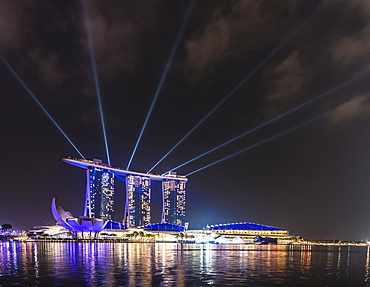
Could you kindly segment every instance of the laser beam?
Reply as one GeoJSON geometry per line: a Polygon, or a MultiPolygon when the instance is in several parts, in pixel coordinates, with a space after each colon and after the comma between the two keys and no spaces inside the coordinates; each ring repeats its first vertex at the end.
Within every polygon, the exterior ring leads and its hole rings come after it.
{"type": "Polygon", "coordinates": [[[195,130],[212,114],[243,85],[259,70],[270,60],[271,60],[273,56],[285,46],[287,42],[297,34],[322,8],[323,4],[321,4],[309,15],[310,16],[294,30],[289,34],[287,38],[283,41],[273,50],[251,71],[247,75],[242,81],[238,84],[204,117],[200,121],[173,147],[149,170],[148,173],[151,171],[162,161],[179,145],[195,130]]]}
{"type": "Polygon", "coordinates": [[[2,55],[3,54],[0,54],[0,58],[1,60],[7,67],[31,96],[34,100],[49,118],[62,134],[77,152],[84,160],[85,158],[72,141],[66,134],[53,118],[43,106],[31,91],[18,75],[15,71],[5,59],[2,55]]]}
{"type": "MultiPolygon", "coordinates": [[[[218,219],[216,218],[221,216],[220,215],[219,211],[216,212],[215,210],[211,209],[208,205],[204,204],[199,200],[193,196],[192,197],[191,193],[199,195],[200,193],[203,198],[203,200],[208,202],[209,204],[209,198],[208,200],[206,199],[207,195],[203,192],[196,188],[188,184],[187,183],[186,189],[187,189],[186,193],[186,197],[198,204],[200,208],[200,211],[206,211],[207,215],[211,215],[210,217],[214,219],[218,219]],[[196,190],[196,194],[195,192],[189,192],[188,189],[193,190],[191,189],[196,190]]],[[[204,223],[203,226],[205,225],[204,223]]]]}
{"type": "Polygon", "coordinates": [[[305,102],[290,110],[277,116],[266,122],[240,135],[214,148],[200,155],[199,155],[188,161],[167,171],[169,172],[184,166],[202,157],[239,139],[265,126],[286,116],[324,97],[329,95],[338,90],[345,87],[354,82],[366,77],[370,75],[370,70],[363,74],[356,76],[349,80],[329,90],[310,100],[305,102]]]}
{"type": "Polygon", "coordinates": [[[107,139],[103,111],[102,107],[100,90],[98,78],[94,52],[93,45],[90,23],[88,17],[88,7],[86,1],[87,0],[82,0],[83,7],[84,11],[84,16],[85,26],[88,38],[88,43],[93,73],[95,85],[98,101],[100,115],[102,128],[103,132],[105,146],[107,159],[108,164],[110,165],[110,159],[107,139]]]}
{"type": "Polygon", "coordinates": [[[115,177],[126,183],[126,179],[122,177],[111,171],[107,171],[111,174],[115,176],[113,177],[115,177]]]}
{"type": "Polygon", "coordinates": [[[163,73],[159,84],[155,93],[155,95],[152,102],[145,120],[134,148],[127,166],[126,170],[129,170],[129,168],[132,162],[134,156],[136,152],[149,119],[157,99],[168,73],[170,67],[179,44],[183,34],[189,18],[192,13],[194,6],[195,1],[191,1],[186,12],[185,17],[181,26],[168,60],[163,73]]]}
{"type": "Polygon", "coordinates": [[[314,122],[324,117],[330,113],[328,112],[321,115],[314,117],[314,118],[307,121],[289,129],[275,135],[271,137],[261,141],[246,148],[232,154],[214,162],[196,170],[185,175],[186,176],[188,176],[205,169],[223,161],[247,151],[251,149],[259,146],[272,140],[284,135],[292,132],[296,130],[314,122]]]}

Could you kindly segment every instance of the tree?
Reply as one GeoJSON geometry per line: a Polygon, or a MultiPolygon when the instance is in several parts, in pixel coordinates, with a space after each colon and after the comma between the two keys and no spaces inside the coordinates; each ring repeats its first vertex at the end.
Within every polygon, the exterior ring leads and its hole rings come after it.
{"type": "Polygon", "coordinates": [[[1,228],[3,231],[10,230],[12,229],[12,225],[10,224],[4,223],[6,224],[2,224],[1,228]]]}
{"type": "Polygon", "coordinates": [[[181,240],[179,241],[183,241],[184,237],[185,239],[185,234],[180,232],[178,235],[178,238],[181,240]]]}

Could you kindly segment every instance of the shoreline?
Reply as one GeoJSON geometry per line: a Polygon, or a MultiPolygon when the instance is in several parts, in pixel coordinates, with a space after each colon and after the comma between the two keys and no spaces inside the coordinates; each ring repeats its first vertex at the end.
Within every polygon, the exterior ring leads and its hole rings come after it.
{"type": "Polygon", "coordinates": [[[86,238],[64,238],[60,239],[40,238],[26,238],[28,239],[20,238],[12,238],[14,239],[0,241],[1,242],[50,242],[67,243],[71,242],[76,243],[148,243],[152,244],[159,243],[159,244],[166,243],[173,243],[190,245],[197,244],[228,245],[260,245],[264,246],[279,245],[289,245],[312,246],[358,246],[369,247],[370,245],[369,243],[362,242],[362,243],[351,242],[335,243],[327,243],[310,241],[274,244],[242,243],[221,243],[203,242],[199,242],[181,241],[183,242],[175,241],[159,241],[137,240],[132,240],[119,238],[115,239],[109,238],[94,238],[90,239],[86,238]]]}

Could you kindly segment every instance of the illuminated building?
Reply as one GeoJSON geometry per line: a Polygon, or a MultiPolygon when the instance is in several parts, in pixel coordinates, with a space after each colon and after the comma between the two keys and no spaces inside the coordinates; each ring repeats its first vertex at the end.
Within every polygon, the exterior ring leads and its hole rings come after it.
{"type": "Polygon", "coordinates": [[[69,230],[75,232],[92,232],[97,233],[101,231],[105,226],[107,222],[107,219],[92,218],[86,217],[81,217],[77,218],[73,216],[70,212],[66,211],[60,206],[56,202],[56,198],[53,198],[51,206],[52,212],[55,219],[60,225],[69,230]]]}
{"type": "Polygon", "coordinates": [[[274,238],[291,238],[288,231],[276,227],[265,225],[247,222],[242,222],[240,223],[231,223],[215,225],[208,226],[207,229],[213,233],[218,235],[241,236],[250,237],[254,237],[258,235],[261,236],[266,236],[274,238]]]}
{"type": "Polygon", "coordinates": [[[94,232],[96,236],[103,228],[111,232],[121,232],[120,236],[134,230],[139,231],[152,232],[158,234],[157,241],[173,241],[207,243],[226,243],[230,244],[251,243],[263,244],[274,243],[290,243],[293,237],[287,230],[271,226],[247,222],[221,224],[208,226],[201,230],[188,230],[188,223],[183,224],[185,215],[185,190],[187,178],[172,172],[163,175],[130,171],[104,164],[99,160],[63,159],[66,163],[86,169],[87,178],[85,212],[85,216],[77,218],[56,205],[55,198],[52,203],[52,211],[55,219],[65,228],[75,233],[80,232],[94,232]],[[126,204],[124,210],[123,224],[112,221],[114,186],[114,174],[118,177],[123,176],[126,183],[126,204]],[[151,180],[162,182],[162,189],[163,201],[161,223],[151,224],[151,180]]]}
{"type": "Polygon", "coordinates": [[[186,230],[187,237],[185,241],[200,243],[231,244],[250,243],[259,244],[274,243],[278,242],[283,244],[291,242],[294,236],[290,235],[288,230],[281,229],[277,227],[247,222],[242,222],[238,223],[230,223],[207,226],[202,230],[186,230]],[[274,239],[276,240],[269,240],[274,239]]]}
{"type": "Polygon", "coordinates": [[[150,210],[150,198],[151,194],[150,183],[150,178],[146,176],[128,175],[126,178],[126,198],[125,215],[124,222],[128,228],[132,227],[143,226],[150,224],[151,217],[150,210]]]}
{"type": "Polygon", "coordinates": [[[64,162],[87,170],[87,179],[85,209],[84,215],[88,217],[96,217],[112,219],[113,208],[114,180],[114,175],[123,176],[126,182],[126,204],[124,210],[124,216],[123,223],[129,228],[147,225],[151,223],[151,215],[150,202],[151,190],[150,185],[152,180],[163,182],[162,186],[163,190],[163,202],[161,222],[182,225],[185,215],[185,187],[188,179],[173,172],[161,175],[157,174],[149,174],[125,170],[119,167],[113,167],[104,163],[100,160],[91,160],[73,159],[63,159],[64,162]],[[101,203],[105,203],[104,207],[101,203]]]}
{"type": "Polygon", "coordinates": [[[114,208],[113,206],[114,202],[113,198],[114,194],[114,176],[115,175],[100,167],[89,167],[86,172],[87,178],[85,205],[84,216],[91,218],[99,218],[111,220],[113,216],[114,208]]]}
{"type": "Polygon", "coordinates": [[[186,181],[184,180],[171,179],[167,179],[162,181],[162,193],[163,201],[162,218],[161,223],[170,223],[180,225],[182,226],[185,215],[185,189],[186,181]]]}
{"type": "Polygon", "coordinates": [[[144,229],[146,231],[154,231],[171,232],[185,232],[186,230],[187,229],[183,226],[178,225],[169,223],[155,223],[157,224],[153,224],[145,226],[144,229]]]}

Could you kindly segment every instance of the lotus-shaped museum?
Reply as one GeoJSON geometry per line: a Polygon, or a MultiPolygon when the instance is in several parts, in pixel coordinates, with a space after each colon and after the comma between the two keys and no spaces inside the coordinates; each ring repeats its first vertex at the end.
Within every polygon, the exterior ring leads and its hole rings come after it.
{"type": "Polygon", "coordinates": [[[99,232],[104,228],[108,221],[105,219],[103,219],[84,217],[75,218],[70,212],[64,210],[61,206],[57,205],[56,198],[53,198],[51,206],[52,212],[55,219],[65,228],[71,231],[76,232],[99,232]]]}

